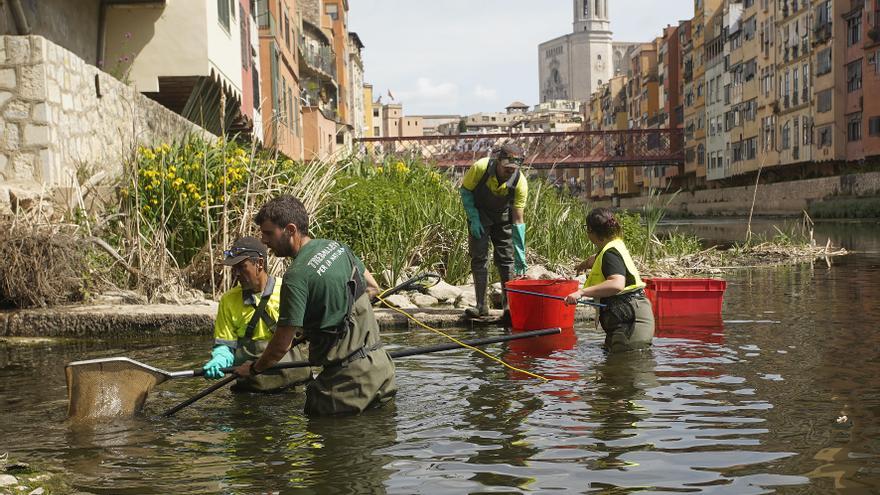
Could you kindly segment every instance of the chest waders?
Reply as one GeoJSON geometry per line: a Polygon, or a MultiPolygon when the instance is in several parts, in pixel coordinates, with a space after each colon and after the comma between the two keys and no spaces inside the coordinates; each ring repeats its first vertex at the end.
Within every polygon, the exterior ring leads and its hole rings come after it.
{"type": "MultiPolygon", "coordinates": [[[[252,298],[250,304],[256,309],[248,324],[244,335],[238,339],[234,355],[236,365],[252,360],[258,359],[268,344],[267,340],[253,340],[254,331],[261,320],[272,333],[278,322],[267,313],[266,308],[273,292],[276,281],[275,277],[269,277],[266,289],[261,297],[259,304],[255,305],[252,298]]],[[[311,379],[311,368],[292,368],[292,369],[268,371],[259,375],[245,378],[238,378],[232,389],[239,391],[246,391],[269,392],[278,391],[294,385],[301,384],[311,379]]],[[[296,346],[286,353],[279,363],[302,361],[306,359],[307,355],[302,346],[296,346]]]]}
{"type": "Polygon", "coordinates": [[[305,413],[312,415],[332,415],[358,413],[388,401],[396,392],[397,388],[394,377],[394,364],[383,347],[379,337],[379,330],[366,289],[364,278],[353,255],[346,250],[352,269],[350,278],[346,284],[346,313],[338,326],[307,333],[309,343],[309,357],[313,365],[322,366],[322,371],[307,385],[306,394],[305,413]]]}
{"type": "Polygon", "coordinates": [[[605,253],[613,247],[620,255],[628,272],[634,281],[614,296],[604,297],[600,300],[605,306],[600,309],[598,321],[606,334],[604,347],[610,352],[622,352],[647,348],[651,345],[654,332],[654,321],[651,306],[644,293],[645,284],[640,277],[638,270],[622,239],[614,239],[603,247],[598,254],[584,286],[591,287],[606,281],[602,269],[605,253]]]}
{"type": "MultiPolygon", "coordinates": [[[[514,264],[514,250],[512,232],[512,219],[516,188],[521,176],[520,169],[516,171],[506,183],[507,196],[497,196],[491,192],[487,184],[489,178],[496,176],[496,162],[492,159],[473,192],[474,202],[479,212],[484,234],[479,240],[469,235],[469,254],[471,258],[471,270],[473,275],[477,308],[485,307],[485,297],[488,284],[488,251],[490,239],[493,246],[493,260],[502,281],[502,287],[510,280],[514,264]]],[[[502,291],[503,307],[507,310],[506,293],[502,291]]]]}

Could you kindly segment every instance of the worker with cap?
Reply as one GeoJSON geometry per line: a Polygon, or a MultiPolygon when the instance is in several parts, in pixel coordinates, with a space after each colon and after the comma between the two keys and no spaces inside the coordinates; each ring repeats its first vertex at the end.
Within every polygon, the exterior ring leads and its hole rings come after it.
{"type": "MultiPolygon", "coordinates": [[[[528,186],[526,177],[519,171],[525,157],[522,148],[511,141],[493,149],[490,156],[475,162],[465,174],[460,192],[469,227],[469,252],[477,306],[466,309],[466,315],[471,318],[481,318],[489,315],[486,293],[488,282],[488,250],[490,240],[493,246],[493,260],[503,284],[511,280],[512,276],[523,276],[526,270],[524,210],[527,202],[528,186]]],[[[509,321],[506,293],[502,292],[504,312],[503,321],[509,321]]]]}
{"type": "MultiPolygon", "coordinates": [[[[203,366],[206,378],[217,379],[224,375],[220,368],[231,367],[259,357],[265,349],[275,330],[279,314],[281,283],[267,272],[267,250],[265,245],[254,237],[242,237],[234,242],[231,248],[224,252],[224,265],[231,267],[237,285],[222,295],[215,323],[214,346],[211,360],[203,366]]],[[[240,377],[232,389],[242,391],[276,392],[312,379],[311,369],[307,367],[265,372],[258,376],[240,377]]],[[[308,360],[308,353],[305,345],[297,345],[288,350],[280,362],[297,362],[308,360]]]]}

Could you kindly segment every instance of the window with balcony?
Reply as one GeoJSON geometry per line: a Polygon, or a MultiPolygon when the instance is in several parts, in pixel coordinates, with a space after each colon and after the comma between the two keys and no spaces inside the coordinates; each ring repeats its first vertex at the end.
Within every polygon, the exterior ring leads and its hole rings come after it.
{"type": "Polygon", "coordinates": [[[861,24],[862,20],[861,13],[860,13],[852,17],[847,20],[847,46],[852,46],[858,44],[861,40],[861,24]]]}
{"type": "Polygon", "coordinates": [[[860,59],[847,65],[847,88],[848,92],[853,92],[862,88],[862,60],[860,59]]]}
{"type": "Polygon", "coordinates": [[[833,124],[821,127],[817,129],[817,146],[820,148],[829,147],[833,145],[833,136],[832,132],[833,128],[833,124]]]}
{"type": "Polygon", "coordinates": [[[802,67],[802,79],[803,83],[802,94],[802,102],[805,103],[809,101],[809,82],[810,72],[809,63],[805,63],[802,67]]]}
{"type": "Polygon", "coordinates": [[[811,121],[809,117],[804,117],[803,122],[802,131],[803,137],[802,141],[803,145],[810,145],[812,140],[811,121]]]}
{"type": "Polygon", "coordinates": [[[791,127],[790,122],[786,122],[782,129],[781,137],[782,143],[782,150],[788,150],[791,146],[791,127]]]}
{"type": "Polygon", "coordinates": [[[862,115],[860,111],[859,113],[852,114],[847,116],[847,142],[853,142],[860,141],[862,133],[861,128],[862,115]]]}
{"type": "Polygon", "coordinates": [[[338,14],[339,16],[338,8],[338,4],[325,4],[325,14],[327,15],[334,21],[338,20],[338,14]]]}
{"type": "Polygon", "coordinates": [[[817,66],[816,75],[820,76],[831,72],[832,66],[832,50],[830,46],[818,52],[817,57],[817,66]]]}
{"type": "Polygon", "coordinates": [[[880,136],[880,116],[876,116],[869,119],[869,135],[873,137],[880,136]]]}
{"type": "Polygon", "coordinates": [[[821,91],[817,94],[817,111],[820,113],[824,113],[829,111],[832,109],[832,105],[833,89],[829,89],[821,91]]]}

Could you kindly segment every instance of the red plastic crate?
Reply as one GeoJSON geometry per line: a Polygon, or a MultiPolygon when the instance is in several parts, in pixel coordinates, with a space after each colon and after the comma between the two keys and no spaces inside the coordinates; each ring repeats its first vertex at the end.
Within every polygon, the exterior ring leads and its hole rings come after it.
{"type": "Polygon", "coordinates": [[[721,314],[723,295],[727,285],[725,280],[702,278],[675,279],[663,278],[649,278],[644,280],[647,285],[645,289],[647,296],[651,302],[655,318],[679,316],[721,314]]]}

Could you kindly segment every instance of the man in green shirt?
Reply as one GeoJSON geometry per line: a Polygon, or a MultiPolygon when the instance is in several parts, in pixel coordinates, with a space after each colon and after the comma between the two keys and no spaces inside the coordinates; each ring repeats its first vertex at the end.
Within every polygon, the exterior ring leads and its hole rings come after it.
{"type": "MultiPolygon", "coordinates": [[[[524,151],[515,143],[507,143],[493,149],[491,155],[474,163],[465,174],[460,192],[469,225],[469,251],[476,298],[476,307],[466,309],[466,314],[472,318],[486,317],[489,313],[485,298],[488,282],[488,250],[490,239],[494,248],[493,259],[502,280],[502,285],[510,280],[513,274],[520,276],[526,272],[524,211],[528,196],[528,183],[519,168],[524,161],[524,151]]],[[[510,320],[505,296],[504,301],[504,321],[510,320]]]]}
{"type": "Polygon", "coordinates": [[[312,365],[322,367],[322,371],[307,385],[305,411],[309,415],[331,415],[360,412],[390,400],[397,391],[392,360],[382,346],[368,291],[375,283],[361,261],[352,253],[350,248],[336,241],[310,238],[308,229],[309,217],[303,204],[296,197],[285,195],[276,198],[263,205],[255,219],[262,233],[262,240],[278,256],[294,258],[282,281],[278,326],[263,355],[254,362],[247,362],[235,370],[238,374],[245,377],[260,373],[275,364],[284,354],[295,339],[303,338],[309,342],[309,359],[312,365]]]}
{"type": "MultiPolygon", "coordinates": [[[[278,319],[281,284],[266,271],[266,247],[255,237],[242,237],[234,242],[231,248],[225,252],[224,264],[230,267],[238,284],[222,295],[215,322],[214,343],[211,360],[204,365],[206,379],[216,379],[224,377],[221,368],[229,367],[259,357],[272,337],[278,319]]],[[[233,390],[246,391],[275,392],[311,380],[311,370],[307,368],[296,368],[271,372],[250,378],[239,378],[233,386],[233,390]]],[[[307,359],[307,349],[303,346],[295,346],[282,357],[281,362],[300,361],[307,359]]]]}

